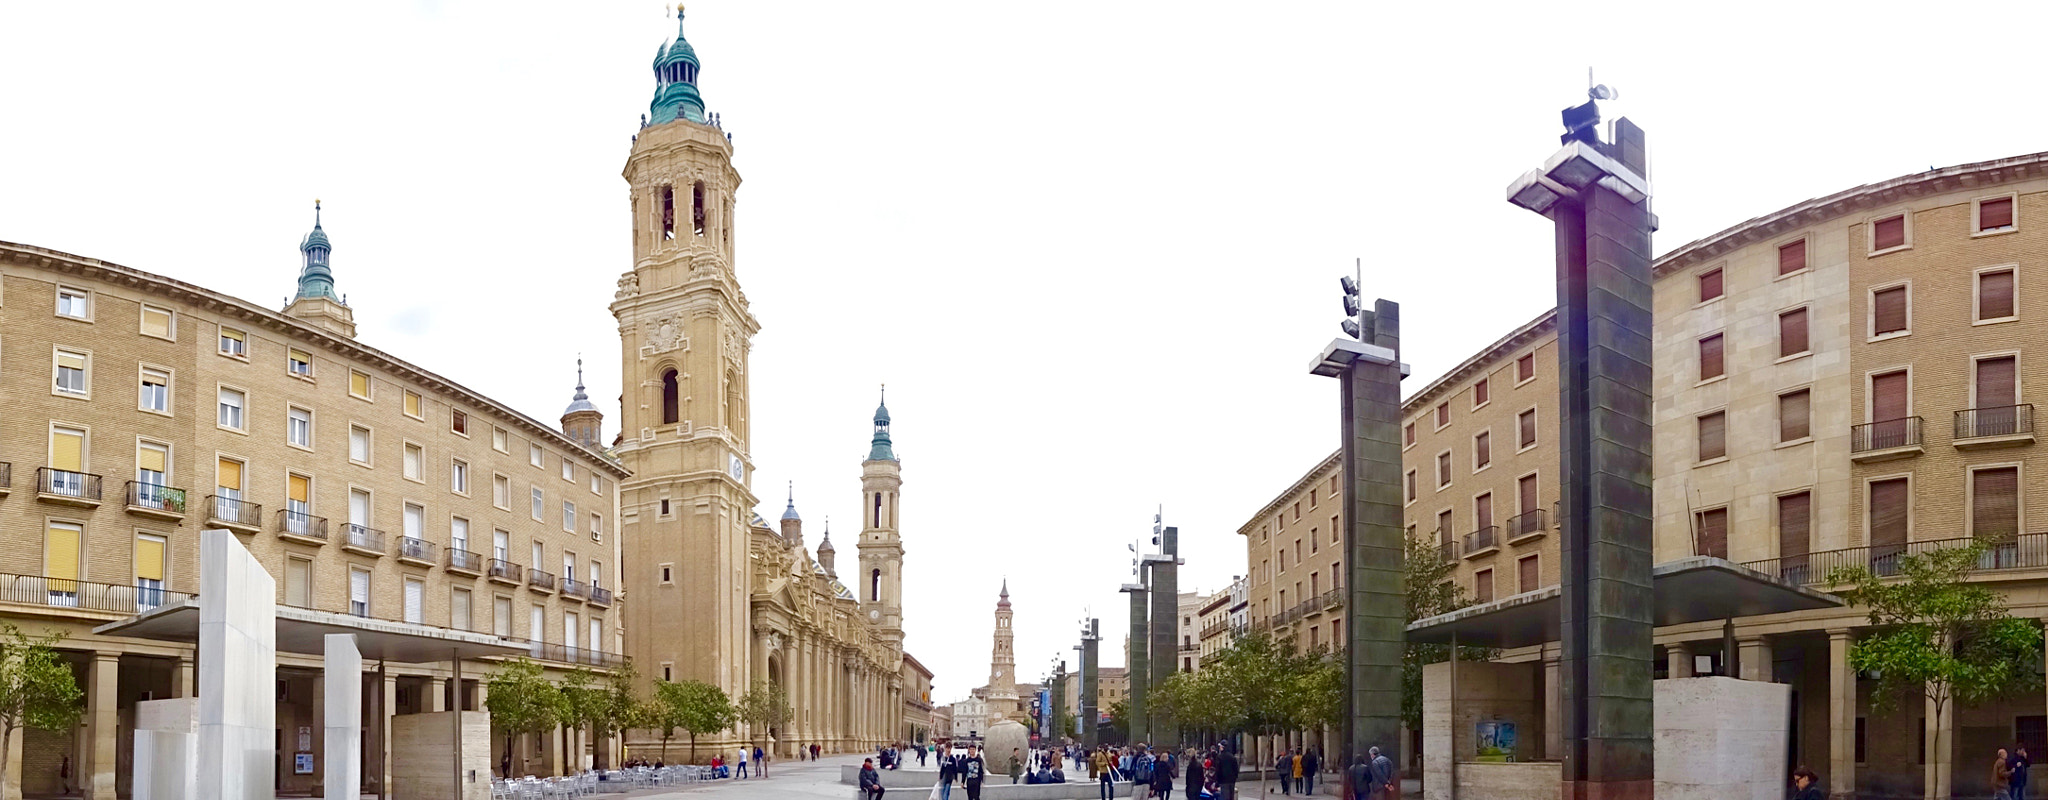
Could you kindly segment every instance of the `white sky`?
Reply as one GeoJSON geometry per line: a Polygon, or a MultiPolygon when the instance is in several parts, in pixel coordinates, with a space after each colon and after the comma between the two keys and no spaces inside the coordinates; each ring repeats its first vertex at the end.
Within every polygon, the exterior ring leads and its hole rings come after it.
{"type": "MultiPolygon", "coordinates": [[[[1127,552],[1160,502],[1183,536],[1183,587],[1219,588],[1245,569],[1239,525],[1336,446],[1336,384],[1305,371],[1340,319],[1335,279],[1364,257],[1369,294],[1402,302],[1410,392],[1553,303],[1550,225],[1503,202],[1504,186],[1556,149],[1557,110],[1581,99],[1589,63],[1650,137],[1661,251],[1803,199],[1923,169],[2043,150],[2048,108],[2027,99],[2028,51],[1989,34],[2038,26],[2038,6],[1957,5],[1947,19],[1882,3],[1617,4],[1570,15],[1560,3],[781,2],[700,0],[688,14],[707,101],[736,139],[738,274],[763,325],[752,359],[755,488],[771,521],[793,479],[812,545],[825,516],[837,516],[849,561],[876,385],[887,381],[904,476],[909,649],[936,672],[941,702],[984,682],[996,587],[1006,571],[1018,613],[1019,673],[1036,679],[1072,646],[1084,606],[1103,618],[1105,662],[1120,664],[1127,552]]],[[[615,423],[619,340],[606,306],[631,257],[623,160],[654,86],[649,61],[674,30],[658,2],[0,2],[0,238],[111,260],[277,307],[292,289],[313,197],[325,199],[338,285],[356,311],[361,338],[550,422],[568,402],[577,354],[587,356],[592,397],[615,423]]]]}

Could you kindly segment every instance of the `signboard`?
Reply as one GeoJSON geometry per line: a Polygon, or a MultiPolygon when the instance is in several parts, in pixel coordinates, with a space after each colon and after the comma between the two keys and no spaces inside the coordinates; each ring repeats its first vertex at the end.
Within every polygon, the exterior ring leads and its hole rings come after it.
{"type": "Polygon", "coordinates": [[[299,752],[294,755],[293,774],[298,775],[308,775],[314,772],[314,755],[309,752],[299,752]]]}
{"type": "Polygon", "coordinates": [[[297,745],[296,750],[301,751],[312,751],[312,728],[309,726],[301,726],[297,728],[297,745]]]}
{"type": "Polygon", "coordinates": [[[1514,762],[1517,735],[1515,723],[1508,721],[1481,721],[1476,724],[1476,760],[1482,762],[1514,762]]]}

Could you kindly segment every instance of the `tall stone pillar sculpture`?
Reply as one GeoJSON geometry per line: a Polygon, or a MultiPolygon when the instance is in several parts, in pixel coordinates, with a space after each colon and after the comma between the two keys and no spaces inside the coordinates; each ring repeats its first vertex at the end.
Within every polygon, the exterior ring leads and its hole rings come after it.
{"type": "Polygon", "coordinates": [[[1082,635],[1081,662],[1080,714],[1081,739],[1085,747],[1093,748],[1100,743],[1097,706],[1098,698],[1098,684],[1099,620],[1089,619],[1082,635]]]}
{"type": "Polygon", "coordinates": [[[1147,741],[1146,686],[1149,678],[1148,593],[1145,583],[1149,578],[1148,571],[1140,565],[1140,583],[1125,584],[1120,590],[1130,595],[1127,670],[1129,678],[1126,706],[1129,729],[1128,736],[1131,742],[1147,741]]]}
{"type": "Polygon", "coordinates": [[[227,529],[202,530],[200,593],[197,789],[200,797],[228,800],[269,800],[274,797],[275,759],[275,581],[227,529]]]}
{"type": "MultiPolygon", "coordinates": [[[[1162,686],[1174,672],[1177,662],[1178,600],[1177,577],[1177,527],[1159,529],[1158,543],[1162,552],[1147,557],[1145,566],[1150,579],[1151,615],[1149,633],[1151,643],[1146,681],[1148,687],[1162,686]]],[[[1146,726],[1156,737],[1165,738],[1171,733],[1167,729],[1171,722],[1155,713],[1146,726]]],[[[1133,665],[1133,682],[1136,670],[1133,665]]],[[[1134,710],[1130,716],[1138,716],[1134,710]]]]}
{"type": "Polygon", "coordinates": [[[1563,797],[1569,800],[1649,797],[1653,786],[1653,710],[1651,440],[1651,236],[1656,224],[1648,208],[1647,153],[1643,131],[1624,118],[1614,123],[1611,143],[1600,140],[1598,105],[1592,101],[1565,111],[1564,148],[1508,188],[1510,202],[1548,217],[1555,225],[1561,374],[1562,488],[1560,663],[1563,688],[1563,797]]]}
{"type": "Polygon", "coordinates": [[[362,663],[355,636],[351,634],[329,634],[324,638],[323,687],[323,787],[326,798],[344,798],[358,796],[362,783],[362,663]]]}

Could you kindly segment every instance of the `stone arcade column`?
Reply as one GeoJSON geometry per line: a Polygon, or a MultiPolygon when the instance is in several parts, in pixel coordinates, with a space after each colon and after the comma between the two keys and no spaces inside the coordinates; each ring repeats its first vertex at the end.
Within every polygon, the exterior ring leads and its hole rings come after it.
{"type": "Polygon", "coordinates": [[[1559,758],[1563,751],[1561,676],[1558,647],[1554,644],[1544,644],[1541,649],[1543,676],[1545,731],[1543,756],[1546,760],[1559,758]]]}
{"type": "Polygon", "coordinates": [[[1772,650],[1769,640],[1762,636],[1744,637],[1738,642],[1740,679],[1761,682],[1771,682],[1773,677],[1772,650]]]}
{"type": "Polygon", "coordinates": [[[1849,668],[1848,655],[1852,632],[1848,629],[1828,629],[1829,651],[1829,771],[1825,776],[1831,800],[1847,800],[1855,795],[1856,763],[1854,748],[1856,713],[1856,674],[1849,668]]]}
{"type": "Polygon", "coordinates": [[[89,666],[85,718],[87,747],[78,783],[86,800],[115,800],[118,712],[117,714],[119,653],[114,651],[95,651],[89,666]]]}
{"type": "Polygon", "coordinates": [[[1694,677],[1694,668],[1693,655],[1690,645],[1686,643],[1676,643],[1666,646],[1667,670],[1668,678],[1687,678],[1694,677]]]}

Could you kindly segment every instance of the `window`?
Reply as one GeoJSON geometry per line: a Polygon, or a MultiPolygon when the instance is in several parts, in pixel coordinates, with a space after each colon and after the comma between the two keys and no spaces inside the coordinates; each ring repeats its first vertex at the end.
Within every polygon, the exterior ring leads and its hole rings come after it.
{"type": "Polygon", "coordinates": [[[1485,530],[1494,527],[1492,494],[1488,492],[1480,495],[1474,499],[1474,507],[1475,517],[1474,530],[1485,530]]]}
{"type": "Polygon", "coordinates": [[[408,623],[415,624],[423,624],[423,608],[424,582],[414,578],[407,578],[404,582],[403,604],[403,620],[408,623]]]}
{"type": "Polygon", "coordinates": [[[574,480],[573,463],[566,456],[560,460],[561,474],[563,480],[573,482],[574,480]]]}
{"type": "Polygon", "coordinates": [[[1516,380],[1517,384],[1533,380],[1535,374],[1533,353],[1521,355],[1516,362],[1516,380]]]}
{"type": "Polygon", "coordinates": [[[672,571],[673,567],[673,563],[663,563],[658,566],[659,579],[659,583],[664,584],[672,584],[673,580],[672,571]]]}
{"type": "Polygon", "coordinates": [[[350,445],[349,456],[350,460],[357,463],[366,464],[370,463],[371,453],[371,431],[361,426],[352,425],[350,432],[350,445]]]}
{"type": "Polygon", "coordinates": [[[410,390],[403,391],[402,407],[403,413],[407,416],[417,419],[423,418],[423,399],[421,395],[410,390]]]}
{"type": "Polygon", "coordinates": [[[165,414],[169,414],[168,397],[171,377],[167,371],[144,367],[140,372],[139,410],[165,414]]]}
{"type": "Polygon", "coordinates": [[[1872,254],[1906,246],[1908,240],[1907,221],[1904,213],[1876,220],[1871,227],[1872,232],[1871,249],[1872,254]]]}
{"type": "Polygon", "coordinates": [[[675,215],[673,186],[664,185],[659,188],[658,195],[660,216],[661,236],[662,240],[672,240],[674,236],[674,223],[675,215]]]}
{"type": "Polygon", "coordinates": [[[80,550],[83,537],[82,525],[65,522],[52,522],[47,525],[44,553],[44,572],[47,600],[50,606],[75,607],[78,603],[78,580],[80,572],[80,550]]]}
{"type": "Polygon", "coordinates": [[[424,508],[417,504],[405,503],[402,510],[402,529],[404,537],[417,540],[423,540],[424,516],[424,508]]]}
{"type": "Polygon", "coordinates": [[[1715,411],[1698,417],[1696,421],[1697,425],[1697,460],[1703,462],[1726,457],[1725,440],[1725,411],[1715,411]]]}
{"type": "Polygon", "coordinates": [[[1318,489],[1313,489],[1312,487],[1309,497],[1309,505],[1313,510],[1319,503],[1319,499],[1320,493],[1318,489]]]}
{"type": "Polygon", "coordinates": [[[85,492],[85,456],[87,452],[87,432],[82,429],[53,425],[50,432],[50,467],[56,473],[51,476],[51,493],[72,496],[83,496],[85,492]]]}
{"type": "Polygon", "coordinates": [[[469,523],[467,519],[460,517],[451,517],[450,534],[451,532],[450,548],[459,551],[467,551],[469,545],[468,541],[469,533],[469,523]]]}
{"type": "Polygon", "coordinates": [[[1977,272],[1975,321],[1980,322],[2000,321],[2016,318],[2015,291],[2015,271],[2008,267],[1977,272]]]}
{"type": "Polygon", "coordinates": [[[575,504],[564,500],[562,510],[562,522],[563,530],[571,532],[575,530],[577,519],[577,514],[575,504]]]}
{"type": "Polygon", "coordinates": [[[86,320],[91,319],[91,293],[86,290],[67,287],[58,287],[56,294],[56,315],[77,319],[86,320]]]}
{"type": "Polygon", "coordinates": [[[1725,507],[1700,511],[1696,520],[1696,534],[1695,551],[1696,555],[1728,559],[1728,511],[1725,507]]]}
{"type": "Polygon", "coordinates": [[[461,459],[452,459],[451,464],[451,481],[450,488],[452,492],[466,495],[469,490],[469,481],[468,477],[469,467],[468,463],[461,459]]]}
{"type": "Polygon", "coordinates": [[[1412,504],[1417,498],[1417,472],[1413,469],[1406,471],[1404,485],[1405,501],[1412,504]]]}
{"type": "Polygon", "coordinates": [[[1537,440],[1537,430],[1536,409],[1532,408],[1521,412],[1518,416],[1518,448],[1525,449],[1535,445],[1537,440]]]}
{"type": "Polygon", "coordinates": [[[1331,515],[1329,522],[1329,529],[1332,531],[1331,542],[1335,544],[1341,541],[1341,533],[1338,515],[1331,515]]]}
{"type": "Polygon", "coordinates": [[[1404,449],[1415,444],[1416,440],[1415,425],[1412,421],[1405,424],[1403,428],[1403,445],[1404,449]]]}
{"type": "Polygon", "coordinates": [[[674,369],[664,371],[662,378],[662,424],[675,424],[679,422],[679,395],[678,374],[674,369]]]}
{"type": "Polygon", "coordinates": [[[1705,381],[1720,377],[1724,374],[1723,353],[1723,335],[1718,333],[1699,339],[1698,344],[1698,381],[1705,381]]]}
{"type": "Polygon", "coordinates": [[[1320,542],[1319,531],[1316,527],[1311,526],[1308,537],[1309,551],[1312,554],[1318,552],[1320,542]]]}
{"type": "Polygon", "coordinates": [[[1785,275],[1800,271],[1807,267],[1807,241],[1802,239],[1797,241],[1781,245],[1778,249],[1778,275],[1785,275]]]}
{"type": "Polygon", "coordinates": [[[2011,542],[2020,530],[2019,467],[2008,466],[1976,469],[1971,472],[1970,507],[1970,535],[1976,539],[1996,543],[2011,542]]]}
{"type": "Polygon", "coordinates": [[[1870,405],[1870,422],[1883,422],[1904,419],[1910,415],[1910,387],[1909,374],[1905,369],[1871,376],[1870,405]]]}
{"type": "Polygon", "coordinates": [[[603,519],[601,514],[595,513],[590,514],[590,534],[593,541],[598,542],[603,542],[603,519]]]}
{"type": "Polygon", "coordinates": [[[1910,305],[1909,286],[1899,285],[1873,291],[1871,303],[1872,336],[1883,336],[1891,334],[1908,332],[1910,324],[1910,305]]]}
{"type": "Polygon", "coordinates": [[[242,496],[244,483],[244,462],[222,456],[217,462],[216,494],[222,502],[214,511],[219,518],[226,520],[238,520],[244,522],[256,522],[242,518],[239,502],[242,496]]]}
{"type": "Polygon", "coordinates": [[[502,530],[493,530],[493,543],[492,558],[502,561],[509,561],[509,532],[502,530]]]}
{"type": "Polygon", "coordinates": [[[1519,535],[1538,531],[1540,521],[1533,514],[1539,510],[1539,475],[1534,473],[1517,478],[1517,513],[1521,522],[1515,524],[1510,532],[1510,536],[1519,535]]]}
{"type": "Polygon", "coordinates": [[[1440,540],[1445,543],[1449,543],[1453,540],[1454,520],[1453,513],[1450,509],[1440,510],[1437,516],[1438,531],[1440,540]]]}
{"type": "Polygon", "coordinates": [[[1881,575],[1891,574],[1897,565],[1891,560],[1902,552],[1909,537],[1911,492],[1909,478],[1900,477],[1869,482],[1868,520],[1872,567],[1881,575]]]}
{"type": "Polygon", "coordinates": [[[502,509],[509,509],[509,503],[510,487],[509,478],[503,475],[493,475],[493,505],[502,509]]]}
{"type": "Polygon", "coordinates": [[[370,572],[364,569],[352,567],[350,571],[350,589],[349,612],[352,616],[363,617],[368,617],[370,612],[370,572]]]}
{"type": "Polygon", "coordinates": [[[2014,199],[2011,195],[2005,197],[1980,200],[1976,203],[1976,222],[1975,229],[1978,233],[2010,230],[2015,228],[2014,199]]]}
{"type": "Polygon", "coordinates": [[[163,490],[169,486],[168,470],[170,461],[168,445],[146,442],[140,442],[137,449],[137,504],[147,507],[165,508],[165,500],[172,494],[163,490]]]}
{"type": "Polygon", "coordinates": [[[1475,572],[1475,603],[1488,603],[1494,599],[1493,584],[1493,569],[1485,569],[1475,572]]]}
{"type": "Polygon", "coordinates": [[[536,540],[531,543],[531,569],[540,570],[544,563],[544,544],[540,541],[536,540]]]}
{"type": "Polygon", "coordinates": [[[1722,268],[1717,267],[1699,274],[1697,279],[1698,285],[1698,302],[1702,303],[1721,298],[1724,293],[1722,268]]]}
{"type": "Polygon", "coordinates": [[[529,444],[529,461],[531,465],[536,468],[542,467],[544,463],[544,452],[541,446],[537,444],[529,444]]]}
{"type": "Polygon", "coordinates": [[[219,329],[219,352],[224,355],[240,358],[246,357],[246,334],[239,330],[223,327],[219,329]]]}
{"type": "Polygon", "coordinates": [[[494,428],[493,433],[493,449],[503,453],[509,452],[509,433],[505,430],[501,428],[494,428]]]}
{"type": "Polygon", "coordinates": [[[543,519],[543,512],[545,503],[543,490],[538,487],[531,489],[531,515],[534,520],[538,521],[543,519]]]}
{"type": "Polygon", "coordinates": [[[312,445],[312,410],[290,406],[288,410],[287,440],[290,445],[311,449],[312,445]]]}
{"type": "Polygon", "coordinates": [[[593,469],[590,473],[590,491],[595,494],[603,494],[603,478],[593,469]]]}
{"type": "Polygon", "coordinates": [[[419,445],[407,441],[403,446],[403,474],[406,479],[418,482],[423,480],[423,448],[419,445]]]}
{"type": "MultiPolygon", "coordinates": [[[[2009,409],[2017,403],[2016,356],[1998,356],[1974,359],[1975,377],[1972,408],[1978,410],[1975,428],[1979,432],[1975,435],[1993,435],[2013,432],[2018,429],[2013,421],[1999,418],[2000,413],[1990,413],[1995,409],[2009,409]]],[[[2003,412],[2005,417],[2011,417],[2010,412],[2003,412]]]]}
{"type": "Polygon", "coordinates": [[[1806,557],[1810,550],[1810,494],[1805,491],[1777,497],[1779,537],[1779,556],[1781,567],[1787,574],[1788,579],[1802,584],[1811,575],[1807,571],[1806,557]]]}
{"type": "Polygon", "coordinates": [[[462,436],[468,436],[467,425],[467,414],[463,411],[451,409],[450,426],[451,432],[462,436]]]}
{"type": "Polygon", "coordinates": [[[368,400],[372,398],[372,393],[370,377],[367,373],[352,369],[350,373],[349,390],[350,395],[362,399],[368,400]]]}
{"type": "Polygon", "coordinates": [[[1435,428],[1442,429],[1450,424],[1449,404],[1447,401],[1439,403],[1435,410],[1435,428]]]}
{"type": "Polygon", "coordinates": [[[1482,431],[1474,437],[1474,473],[1490,466],[1490,431],[1482,431]]]}
{"type": "Polygon", "coordinates": [[[459,630],[467,631],[472,629],[470,612],[471,600],[471,591],[463,588],[452,588],[450,599],[450,627],[459,630]]]}
{"type": "Polygon", "coordinates": [[[313,604],[313,594],[311,585],[312,569],[312,561],[308,559],[288,556],[285,563],[284,596],[285,605],[309,609],[313,604]]]}
{"type": "Polygon", "coordinates": [[[222,387],[218,391],[218,426],[235,430],[244,430],[244,420],[245,394],[238,390],[222,387]]]}
{"type": "Polygon", "coordinates": [[[1780,395],[1778,399],[1779,435],[1779,442],[1790,442],[1805,439],[1810,436],[1810,390],[1803,389],[1780,395]]]}
{"type": "Polygon", "coordinates": [[[88,353],[60,350],[55,350],[55,373],[53,389],[55,393],[83,397],[89,396],[88,381],[88,353]]]}
{"type": "Polygon", "coordinates": [[[492,617],[493,634],[506,638],[511,638],[513,634],[512,627],[512,607],[511,598],[499,596],[493,598],[492,617]]]}
{"type": "Polygon", "coordinates": [[[288,493],[286,507],[286,521],[287,531],[303,535],[308,532],[310,509],[311,477],[294,473],[288,475],[288,493]]]}
{"type": "Polygon", "coordinates": [[[313,371],[312,357],[309,352],[293,348],[288,350],[288,374],[308,378],[312,377],[313,371]]]}
{"type": "Polygon", "coordinates": [[[146,305],[141,306],[140,333],[147,336],[165,339],[174,339],[173,312],[167,309],[146,305]]]}
{"type": "Polygon", "coordinates": [[[1518,591],[1524,593],[1536,590],[1541,587],[1540,581],[1539,556],[1533,554],[1521,558],[1517,560],[1518,580],[1518,591]]]}
{"type": "Polygon", "coordinates": [[[1805,307],[1785,312],[1779,315],[1779,330],[1780,358],[1803,354],[1809,351],[1807,323],[1808,315],[1805,307]]]}
{"type": "Polygon", "coordinates": [[[1486,405],[1490,400],[1490,394],[1489,379],[1483,378],[1474,384],[1472,391],[1473,405],[1475,409],[1486,405]]]}
{"type": "Polygon", "coordinates": [[[1437,455],[1437,485],[1439,489],[1450,485],[1452,478],[1452,454],[1448,450],[1437,455]]]}

